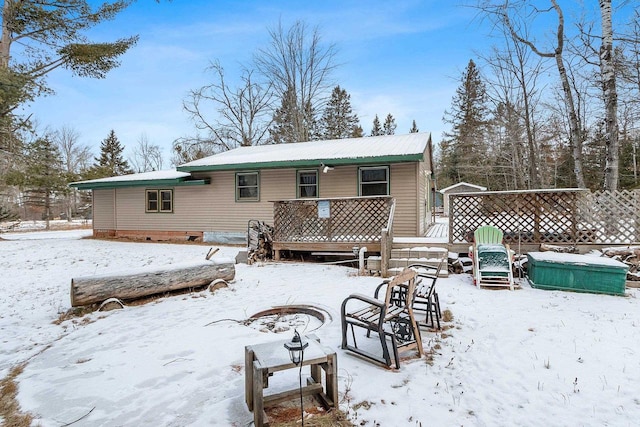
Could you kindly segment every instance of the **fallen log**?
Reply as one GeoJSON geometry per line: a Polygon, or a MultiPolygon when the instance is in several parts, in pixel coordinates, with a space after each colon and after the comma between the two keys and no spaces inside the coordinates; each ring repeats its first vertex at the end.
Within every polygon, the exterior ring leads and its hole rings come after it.
{"type": "Polygon", "coordinates": [[[71,303],[73,307],[102,302],[110,298],[117,298],[121,300],[132,300],[146,296],[189,288],[195,288],[208,285],[216,279],[231,281],[235,276],[235,267],[232,260],[219,261],[203,260],[193,262],[169,265],[161,267],[147,268],[116,273],[91,276],[78,277],[71,280],[71,303]]]}

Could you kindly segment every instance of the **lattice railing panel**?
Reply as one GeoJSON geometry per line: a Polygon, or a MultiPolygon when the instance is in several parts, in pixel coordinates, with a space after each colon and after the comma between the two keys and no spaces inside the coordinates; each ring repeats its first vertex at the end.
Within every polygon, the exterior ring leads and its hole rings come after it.
{"type": "Polygon", "coordinates": [[[580,241],[585,242],[603,244],[610,244],[635,243],[640,241],[640,232],[638,228],[640,224],[640,190],[624,190],[614,192],[604,191],[585,194],[578,202],[577,217],[581,226],[579,234],[580,241]]]}
{"type": "Polygon", "coordinates": [[[557,192],[546,191],[542,192],[496,192],[450,195],[450,202],[451,209],[450,218],[450,243],[471,243],[473,236],[473,231],[483,225],[492,225],[502,229],[506,243],[520,243],[524,244],[540,242],[569,243],[575,241],[576,231],[574,216],[573,212],[578,192],[557,192]]]}
{"type": "Polygon", "coordinates": [[[329,202],[329,218],[319,218],[318,211],[318,200],[298,200],[278,201],[274,202],[274,240],[280,242],[313,242],[356,243],[381,242],[381,231],[387,224],[393,197],[363,197],[361,198],[327,199],[320,199],[329,202]]]}
{"type": "Polygon", "coordinates": [[[584,190],[560,191],[543,190],[539,191],[505,192],[494,192],[450,195],[450,222],[449,239],[450,243],[468,243],[472,241],[474,230],[483,225],[493,225],[501,229],[504,233],[506,243],[538,244],[542,243],[561,244],[622,244],[637,243],[640,239],[640,190],[609,192],[591,192],[584,190]]]}

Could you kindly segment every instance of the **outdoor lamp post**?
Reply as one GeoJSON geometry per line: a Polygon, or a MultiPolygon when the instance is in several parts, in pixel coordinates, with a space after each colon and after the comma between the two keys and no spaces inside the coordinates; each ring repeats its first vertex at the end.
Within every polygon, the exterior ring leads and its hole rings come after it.
{"type": "Polygon", "coordinates": [[[284,346],[289,352],[290,359],[296,366],[300,364],[303,356],[304,349],[308,347],[308,342],[303,342],[297,330],[294,330],[294,335],[290,341],[285,343],[284,346]]]}
{"type": "MultiPolygon", "coordinates": [[[[298,329],[294,329],[294,335],[291,340],[291,341],[284,343],[284,347],[289,351],[289,355],[291,360],[296,366],[300,365],[303,359],[304,355],[304,349],[309,346],[308,342],[303,342],[297,330],[298,329]]],[[[301,377],[302,366],[300,366],[299,373],[300,406],[302,426],[304,427],[304,411],[302,389],[302,375],[301,377]]]]}

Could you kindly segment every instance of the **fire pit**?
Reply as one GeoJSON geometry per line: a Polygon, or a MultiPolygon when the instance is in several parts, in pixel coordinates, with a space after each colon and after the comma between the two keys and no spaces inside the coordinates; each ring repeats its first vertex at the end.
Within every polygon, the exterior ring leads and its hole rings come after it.
{"type": "Polygon", "coordinates": [[[332,321],[331,315],[323,309],[309,305],[286,305],[284,306],[276,306],[270,309],[258,312],[250,317],[248,325],[262,332],[284,333],[296,329],[308,333],[316,330],[323,326],[326,322],[332,321]]]}

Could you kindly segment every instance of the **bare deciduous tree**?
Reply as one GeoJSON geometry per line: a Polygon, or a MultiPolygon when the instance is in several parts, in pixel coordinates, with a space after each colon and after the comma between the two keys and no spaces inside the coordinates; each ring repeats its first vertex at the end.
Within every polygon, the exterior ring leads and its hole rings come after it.
{"type": "Polygon", "coordinates": [[[508,30],[513,39],[527,46],[537,55],[543,58],[551,58],[555,60],[564,96],[564,102],[569,120],[569,141],[572,152],[576,182],[579,187],[584,188],[585,184],[582,161],[582,146],[584,139],[582,124],[576,110],[573,88],[570,83],[564,58],[565,46],[565,21],[563,11],[556,0],[549,0],[552,6],[546,10],[527,8],[528,2],[520,0],[513,1],[505,0],[496,1],[492,0],[480,0],[478,7],[482,12],[494,18],[508,30]],[[555,44],[544,50],[531,39],[526,38],[528,33],[528,24],[531,20],[531,15],[526,17],[527,13],[537,14],[555,12],[557,19],[555,30],[555,44]]]}
{"type": "Polygon", "coordinates": [[[602,43],[599,51],[600,63],[600,69],[604,99],[605,109],[605,122],[606,130],[605,134],[606,154],[605,177],[605,190],[615,191],[618,187],[619,157],[618,121],[617,116],[618,99],[616,85],[616,76],[614,62],[612,15],[611,0],[599,0],[602,28],[602,43]]]}
{"type": "Polygon", "coordinates": [[[507,143],[511,145],[513,152],[504,160],[509,160],[512,166],[516,187],[538,188],[543,186],[539,148],[536,129],[536,107],[539,102],[540,94],[537,85],[543,69],[541,59],[533,61],[529,50],[524,45],[513,40],[508,32],[504,36],[505,40],[501,49],[494,48],[490,55],[483,58],[488,63],[492,70],[493,80],[490,95],[503,112],[503,120],[507,118],[509,123],[505,123],[509,135],[507,143]],[[527,146],[525,151],[521,145],[527,146]]]}
{"type": "Polygon", "coordinates": [[[212,75],[213,83],[191,91],[183,106],[198,130],[202,135],[180,138],[174,142],[175,160],[182,162],[192,160],[202,154],[211,154],[232,149],[241,146],[261,145],[268,141],[268,130],[271,123],[271,101],[273,96],[269,86],[257,83],[253,77],[253,72],[245,69],[242,73],[239,86],[233,89],[228,86],[223,68],[219,62],[213,62],[207,69],[212,75]],[[211,115],[212,109],[217,114],[211,115]]]}
{"type": "Polygon", "coordinates": [[[254,58],[257,69],[272,85],[276,95],[281,101],[285,100],[294,105],[286,105],[290,118],[292,135],[281,138],[287,142],[310,141],[314,136],[313,127],[317,119],[316,115],[320,114],[333,86],[330,76],[336,66],[335,62],[336,48],[333,44],[323,45],[318,28],[309,29],[303,21],[297,21],[289,29],[285,29],[281,22],[275,27],[269,30],[270,42],[269,46],[258,50],[254,58]]]}
{"type": "MultiPolygon", "coordinates": [[[[62,165],[68,181],[74,181],[79,179],[82,173],[90,168],[92,156],[89,146],[79,143],[79,139],[80,135],[77,130],[69,126],[64,126],[53,133],[53,139],[59,150],[61,157],[62,165]]],[[[67,220],[70,222],[74,214],[78,211],[78,207],[82,197],[79,191],[74,188],[65,193],[64,207],[67,220]]]]}
{"type": "Polygon", "coordinates": [[[135,172],[140,173],[161,170],[163,166],[162,152],[159,146],[150,143],[146,134],[142,132],[137,141],[137,145],[134,147],[132,156],[129,160],[135,172]]]}

